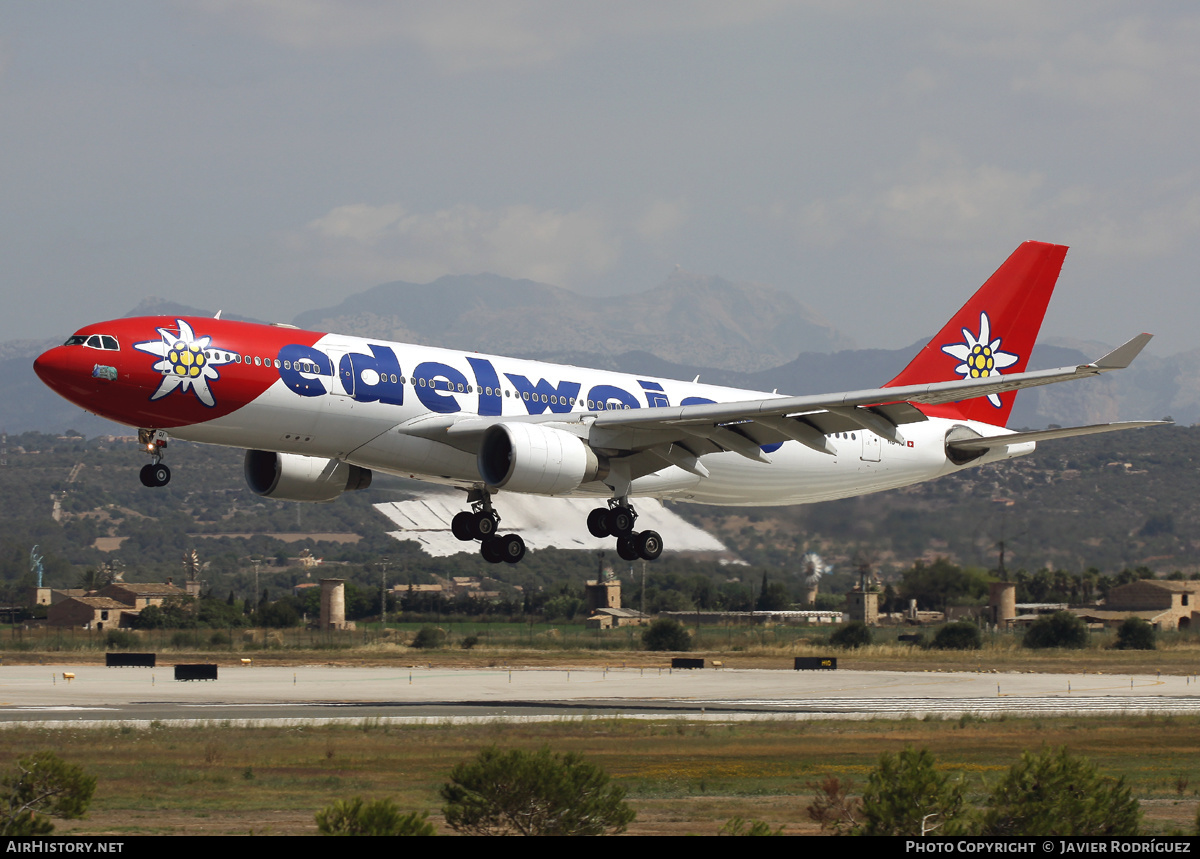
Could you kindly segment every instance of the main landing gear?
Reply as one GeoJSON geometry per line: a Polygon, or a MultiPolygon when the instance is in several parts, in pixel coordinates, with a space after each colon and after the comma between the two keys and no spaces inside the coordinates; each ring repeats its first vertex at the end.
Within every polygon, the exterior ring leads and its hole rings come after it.
{"type": "Polygon", "coordinates": [[[622,559],[630,561],[639,559],[654,560],[660,556],[663,550],[662,538],[657,532],[650,530],[639,532],[633,530],[637,517],[636,512],[626,499],[610,499],[608,508],[595,508],[589,514],[587,522],[589,531],[592,535],[598,538],[613,536],[617,537],[617,552],[622,559]]]}
{"type": "Polygon", "coordinates": [[[522,560],[526,552],[526,547],[522,538],[517,534],[497,535],[500,517],[492,507],[490,493],[483,490],[472,490],[468,497],[473,510],[458,513],[452,518],[451,529],[455,537],[461,541],[479,540],[481,556],[490,563],[506,562],[514,564],[522,560]]]}
{"type": "Polygon", "coordinates": [[[138,429],[138,441],[152,458],[152,463],[143,466],[140,471],[140,480],[145,487],[162,487],[169,483],[171,476],[171,469],[162,462],[167,444],[167,433],[158,430],[138,429]]]}

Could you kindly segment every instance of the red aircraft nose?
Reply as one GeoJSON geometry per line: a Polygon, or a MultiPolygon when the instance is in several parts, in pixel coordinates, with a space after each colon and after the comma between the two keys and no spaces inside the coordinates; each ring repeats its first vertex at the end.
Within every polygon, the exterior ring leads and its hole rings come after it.
{"type": "Polygon", "coordinates": [[[79,346],[58,346],[43,353],[34,361],[34,369],[39,378],[48,386],[67,399],[82,405],[86,405],[81,399],[85,400],[96,392],[97,384],[92,372],[94,362],[89,361],[84,348],[79,346]]]}

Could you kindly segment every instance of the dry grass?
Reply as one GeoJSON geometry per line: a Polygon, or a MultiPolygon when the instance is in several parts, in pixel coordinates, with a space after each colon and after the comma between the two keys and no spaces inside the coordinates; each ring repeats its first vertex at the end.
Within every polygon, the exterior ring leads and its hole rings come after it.
{"type": "Polygon", "coordinates": [[[153,727],[147,731],[119,727],[52,731],[23,727],[4,729],[0,764],[7,768],[20,753],[49,747],[98,776],[97,797],[88,820],[60,824],[59,831],[98,834],[177,833],[226,833],[301,834],[315,832],[312,813],[336,799],[357,795],[394,798],[403,808],[429,810],[441,826],[437,790],[451,767],[489,744],[534,748],[546,742],[556,751],[576,751],[604,767],[625,788],[638,816],[631,834],[713,834],[729,817],[757,818],[796,834],[816,832],[805,812],[813,782],[830,773],[862,783],[882,751],[896,751],[908,744],[930,748],[946,770],[962,774],[976,796],[1027,748],[1062,745],[1095,761],[1104,773],[1126,776],[1146,810],[1151,832],[1186,826],[1195,818],[1200,774],[1200,719],[1143,717],[929,721],[696,723],[613,720],[530,725],[498,724],[463,727],[397,727],[374,723],[337,727],[246,728],[217,724],[196,728],[153,727]]]}

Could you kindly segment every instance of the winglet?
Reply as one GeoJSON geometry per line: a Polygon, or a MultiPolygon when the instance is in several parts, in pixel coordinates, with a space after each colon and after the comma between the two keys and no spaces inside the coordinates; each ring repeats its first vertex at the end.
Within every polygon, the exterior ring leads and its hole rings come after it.
{"type": "Polygon", "coordinates": [[[1084,366],[1105,371],[1127,368],[1154,336],[1143,332],[1090,364],[1084,366]]]}

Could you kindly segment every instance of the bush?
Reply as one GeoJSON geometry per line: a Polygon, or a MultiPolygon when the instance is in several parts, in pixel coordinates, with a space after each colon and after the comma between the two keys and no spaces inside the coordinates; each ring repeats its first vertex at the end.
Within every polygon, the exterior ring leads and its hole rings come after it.
{"type": "Polygon", "coordinates": [[[546,746],[535,752],[514,750],[503,752],[492,746],[481,751],[475,760],[455,766],[440,793],[447,804],[444,808],[447,824],[460,833],[475,835],[594,835],[623,832],[636,814],[624,801],[625,790],[609,784],[610,778],[601,768],[586,762],[577,753],[553,754],[546,746]]]}
{"type": "Polygon", "coordinates": [[[689,651],[691,647],[691,638],[687,629],[679,621],[669,618],[658,618],[643,632],[642,639],[644,649],[651,651],[689,651]]]}
{"type": "Polygon", "coordinates": [[[1114,646],[1118,649],[1152,650],[1156,648],[1156,630],[1151,624],[1139,617],[1128,617],[1118,629],[1117,640],[1114,646]]]}
{"type": "Polygon", "coordinates": [[[1088,641],[1088,630],[1083,620],[1069,612],[1061,611],[1048,616],[1044,616],[1035,621],[1027,630],[1023,639],[1023,646],[1035,649],[1056,648],[1079,649],[1085,647],[1088,641]]]}
{"type": "Polygon", "coordinates": [[[780,825],[779,829],[772,829],[770,825],[760,820],[745,820],[739,816],[735,816],[727,821],[718,832],[718,836],[782,836],[784,827],[780,825]]]}
{"type": "Polygon", "coordinates": [[[429,626],[425,626],[420,629],[414,638],[411,647],[421,649],[435,649],[444,645],[447,635],[445,631],[439,628],[429,626]]]}
{"type": "Polygon", "coordinates": [[[837,647],[852,649],[871,644],[873,637],[871,629],[862,621],[854,621],[835,631],[830,637],[830,644],[837,647]]]}
{"type": "Polygon", "coordinates": [[[1071,756],[1064,747],[1056,751],[1047,749],[1035,756],[1025,751],[1020,762],[1012,767],[992,792],[982,823],[981,834],[992,836],[1116,836],[1137,834],[1141,816],[1139,805],[1123,778],[1115,780],[1101,777],[1089,761],[1071,756]]]}
{"type": "Polygon", "coordinates": [[[868,776],[868,783],[862,797],[861,822],[852,832],[863,835],[920,836],[934,834],[941,836],[961,833],[966,829],[965,788],[961,783],[937,772],[933,755],[925,749],[919,750],[908,747],[898,755],[882,754],[877,767],[868,776]]]}
{"type": "Polygon", "coordinates": [[[105,641],[107,649],[124,649],[138,646],[139,640],[135,633],[128,631],[116,629],[112,629],[107,632],[105,641]]]}
{"type": "Polygon", "coordinates": [[[435,826],[428,822],[428,812],[402,813],[392,800],[384,798],[366,804],[360,796],[348,801],[338,801],[315,814],[315,819],[320,833],[324,835],[363,836],[431,836],[436,834],[435,826]]]}
{"type": "Polygon", "coordinates": [[[932,649],[947,650],[976,650],[982,647],[982,635],[980,629],[975,624],[965,621],[944,625],[935,635],[931,645],[932,649]]]}
{"type": "Polygon", "coordinates": [[[45,835],[53,832],[54,826],[47,816],[71,819],[82,817],[91,801],[96,785],[95,778],[86,774],[80,767],[65,762],[51,752],[41,752],[18,759],[17,772],[0,778],[0,835],[9,836],[45,835]]]}

